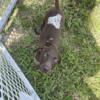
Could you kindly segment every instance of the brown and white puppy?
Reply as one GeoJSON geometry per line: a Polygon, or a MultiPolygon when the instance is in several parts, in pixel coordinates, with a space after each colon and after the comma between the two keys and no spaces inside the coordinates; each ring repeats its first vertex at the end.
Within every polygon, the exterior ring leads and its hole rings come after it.
{"type": "Polygon", "coordinates": [[[36,58],[38,62],[39,60],[40,65],[40,67],[39,65],[41,71],[46,72],[47,72],[51,70],[53,65],[56,65],[54,64],[58,63],[59,59],[59,49],[58,51],[59,40],[61,27],[64,23],[64,16],[62,12],[59,7],[59,0],[55,0],[55,7],[54,7],[48,11],[44,19],[43,24],[42,24],[40,29],[35,31],[37,32],[35,33],[40,34],[39,47],[38,51],[37,49],[36,58]]]}

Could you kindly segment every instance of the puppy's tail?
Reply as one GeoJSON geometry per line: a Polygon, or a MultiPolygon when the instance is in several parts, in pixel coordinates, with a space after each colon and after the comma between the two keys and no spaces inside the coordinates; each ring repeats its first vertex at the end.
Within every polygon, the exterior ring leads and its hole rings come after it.
{"type": "Polygon", "coordinates": [[[59,8],[59,0],[55,0],[55,6],[58,10],[59,8]]]}

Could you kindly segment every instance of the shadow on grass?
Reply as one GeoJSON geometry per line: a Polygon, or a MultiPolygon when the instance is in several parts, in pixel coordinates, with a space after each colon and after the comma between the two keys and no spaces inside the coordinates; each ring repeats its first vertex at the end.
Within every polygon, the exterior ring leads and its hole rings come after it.
{"type": "MultiPolygon", "coordinates": [[[[64,3],[64,9],[67,9],[65,10],[64,10],[66,18],[65,24],[65,28],[63,36],[63,42],[62,40],[63,45],[62,48],[64,48],[65,52],[63,56],[64,57],[63,59],[61,69],[63,65],[63,69],[65,66],[64,62],[65,63],[66,63],[67,68],[68,72],[67,72],[69,79],[70,79],[69,84],[74,84],[72,85],[74,86],[69,88],[71,89],[69,90],[78,91],[79,95],[82,92],[83,95],[82,100],[86,99],[91,100],[99,100],[100,98],[97,98],[93,92],[88,86],[85,81],[86,78],[89,77],[94,76],[99,70],[100,72],[100,65],[99,60],[100,62],[100,57],[99,46],[98,48],[96,42],[92,34],[88,28],[88,18],[91,12],[95,5],[96,1],[94,0],[91,3],[91,0],[82,1],[80,0],[69,0],[65,2],[64,3]],[[76,89],[74,90],[74,87],[76,89]],[[66,32],[67,30],[67,34],[66,32]],[[73,88],[72,90],[71,88],[73,88]]],[[[67,83],[66,88],[68,85],[67,83]]]]}
{"type": "Polygon", "coordinates": [[[33,71],[33,69],[34,63],[35,65],[33,58],[34,58],[34,54],[33,52],[34,50],[37,46],[37,38],[34,33],[33,31],[34,27],[38,26],[42,21],[45,11],[47,11],[51,4],[50,0],[48,0],[42,4],[40,3],[36,3],[35,5],[34,0],[28,0],[33,2],[28,6],[24,5],[25,0],[20,0],[17,6],[19,10],[19,12],[11,28],[16,28],[23,27],[20,29],[24,30],[21,32],[26,32],[23,34],[27,34],[27,37],[26,37],[19,41],[17,48],[12,47],[15,47],[16,43],[13,43],[11,47],[13,48],[11,49],[10,47],[9,49],[16,61],[19,65],[34,87],[41,98],[41,100],[99,100],[93,92],[89,87],[85,81],[86,78],[93,76],[99,71],[100,71],[99,62],[100,61],[99,50],[96,44],[96,42],[94,38],[90,32],[87,27],[87,20],[91,11],[95,5],[96,0],[90,1],[92,0],[83,0],[85,1],[77,0],[63,0],[63,9],[65,16],[65,28],[62,30],[61,45],[60,47],[65,49],[61,55],[62,57],[62,61],[60,65],[55,66],[50,74],[48,75],[35,70],[35,67],[33,71]]]}

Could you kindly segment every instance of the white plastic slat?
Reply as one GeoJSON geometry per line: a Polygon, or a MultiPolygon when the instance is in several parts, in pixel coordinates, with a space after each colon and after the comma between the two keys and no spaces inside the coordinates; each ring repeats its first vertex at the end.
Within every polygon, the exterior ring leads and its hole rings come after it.
{"type": "Polygon", "coordinates": [[[4,12],[3,16],[0,17],[0,32],[1,32],[9,17],[17,1],[18,0],[11,0],[11,1],[7,7],[5,12],[4,12]]]}
{"type": "Polygon", "coordinates": [[[40,99],[33,88],[32,87],[29,82],[24,75],[18,66],[13,59],[9,53],[3,45],[4,44],[0,43],[0,97],[1,95],[0,100],[40,100],[40,99]]]}

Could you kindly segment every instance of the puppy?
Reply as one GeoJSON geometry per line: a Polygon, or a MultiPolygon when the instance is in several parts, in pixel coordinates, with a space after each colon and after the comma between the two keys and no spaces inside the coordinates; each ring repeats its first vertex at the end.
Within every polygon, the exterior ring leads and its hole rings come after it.
{"type": "Polygon", "coordinates": [[[64,22],[64,16],[62,12],[59,7],[59,0],[55,0],[55,7],[51,8],[47,13],[45,17],[42,26],[41,24],[41,28],[35,30],[36,34],[40,35],[39,44],[39,49],[37,51],[36,56],[36,60],[40,63],[39,67],[41,71],[46,72],[48,72],[53,68],[51,67],[59,62],[59,49],[58,51],[59,40],[61,27],[63,26],[64,22]]]}

